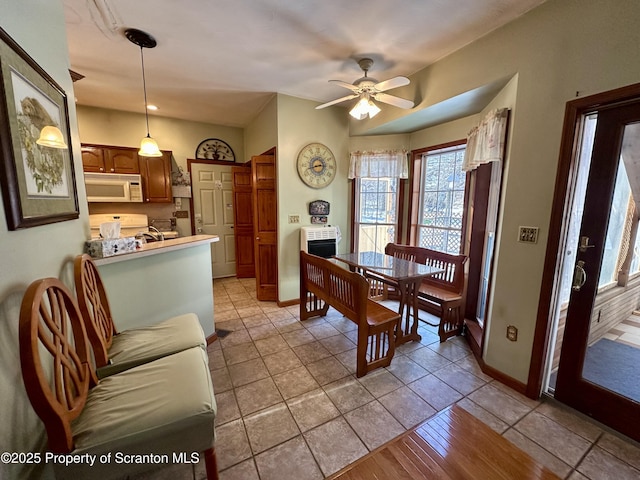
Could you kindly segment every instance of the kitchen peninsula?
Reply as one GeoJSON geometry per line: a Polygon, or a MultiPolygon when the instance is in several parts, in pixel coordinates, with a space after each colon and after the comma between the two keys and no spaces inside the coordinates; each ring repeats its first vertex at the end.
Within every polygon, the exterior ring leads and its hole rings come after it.
{"type": "Polygon", "coordinates": [[[219,237],[210,235],[196,235],[144,244],[135,252],[94,260],[98,268],[107,292],[114,321],[119,331],[155,323],[170,317],[191,312],[197,314],[206,337],[210,337],[214,332],[211,250],[211,243],[219,241],[219,237]]]}

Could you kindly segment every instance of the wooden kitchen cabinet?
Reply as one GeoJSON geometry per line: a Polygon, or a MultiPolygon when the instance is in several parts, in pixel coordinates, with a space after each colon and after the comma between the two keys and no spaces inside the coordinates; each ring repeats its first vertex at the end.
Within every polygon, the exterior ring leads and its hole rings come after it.
{"type": "Polygon", "coordinates": [[[82,154],[83,170],[86,172],[109,173],[128,174],[139,174],[140,170],[137,152],[137,149],[87,145],[82,145],[82,154]]]}
{"type": "Polygon", "coordinates": [[[143,201],[151,203],[169,203],[173,202],[171,182],[171,163],[172,151],[163,151],[162,157],[148,157],[138,156],[138,148],[82,144],[82,159],[84,172],[131,174],[140,174],[142,179],[143,201]]]}
{"type": "Polygon", "coordinates": [[[171,203],[173,200],[172,196],[171,177],[171,157],[172,153],[168,151],[163,151],[162,157],[146,157],[140,156],[138,157],[143,186],[143,194],[144,202],[155,203],[171,203]]]}

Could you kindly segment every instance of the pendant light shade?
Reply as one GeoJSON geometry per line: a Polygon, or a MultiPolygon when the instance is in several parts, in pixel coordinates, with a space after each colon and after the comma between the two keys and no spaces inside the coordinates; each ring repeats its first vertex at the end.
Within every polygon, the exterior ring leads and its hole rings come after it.
{"type": "Polygon", "coordinates": [[[156,141],[148,135],[141,140],[140,151],[139,149],[138,154],[142,156],[153,157],[158,157],[162,156],[162,152],[160,150],[156,141]]]}
{"type": "Polygon", "coordinates": [[[146,89],[146,82],[144,64],[143,48],[154,48],[157,44],[156,40],[149,34],[143,31],[136,29],[127,29],[124,33],[128,40],[140,47],[142,72],[144,98],[145,114],[147,131],[147,135],[141,140],[140,149],[137,153],[142,156],[153,157],[158,157],[163,156],[156,141],[150,136],[147,98],[146,89]]]}
{"type": "Polygon", "coordinates": [[[68,147],[64,140],[64,137],[62,133],[57,127],[53,126],[46,126],[41,129],[40,136],[35,142],[39,145],[59,149],[67,149],[68,147]]]}

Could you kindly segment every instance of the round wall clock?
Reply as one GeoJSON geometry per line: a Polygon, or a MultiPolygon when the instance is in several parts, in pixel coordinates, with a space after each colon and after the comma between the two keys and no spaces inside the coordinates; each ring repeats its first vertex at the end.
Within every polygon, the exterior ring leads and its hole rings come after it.
{"type": "Polygon", "coordinates": [[[231,147],[227,143],[222,140],[213,138],[209,138],[201,142],[198,146],[196,150],[195,158],[198,159],[217,160],[235,162],[235,155],[231,147]]]}
{"type": "Polygon", "coordinates": [[[334,156],[330,149],[324,145],[319,143],[312,143],[302,148],[297,158],[297,171],[302,181],[307,185],[313,188],[323,188],[330,184],[333,180],[336,174],[336,161],[334,156]]]}

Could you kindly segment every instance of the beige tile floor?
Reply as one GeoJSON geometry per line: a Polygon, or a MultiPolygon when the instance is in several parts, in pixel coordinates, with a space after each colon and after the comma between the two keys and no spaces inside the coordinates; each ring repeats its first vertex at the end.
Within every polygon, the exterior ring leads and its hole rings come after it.
{"type": "MultiPolygon", "coordinates": [[[[482,373],[463,338],[453,338],[441,345],[432,327],[421,325],[422,342],[406,344],[399,348],[390,367],[374,371],[359,379],[355,377],[355,325],[333,310],[325,317],[299,322],[299,306],[280,308],[274,303],[255,301],[255,279],[241,280],[231,278],[214,281],[215,322],[217,328],[233,332],[208,347],[210,363],[218,407],[216,427],[216,449],[221,480],[312,480],[326,477],[453,403],[457,403],[565,479],[640,479],[640,446],[551,400],[535,401],[525,397],[482,373]]],[[[144,478],[181,480],[206,478],[202,464],[194,468],[182,466],[162,470],[144,478]]]]}

